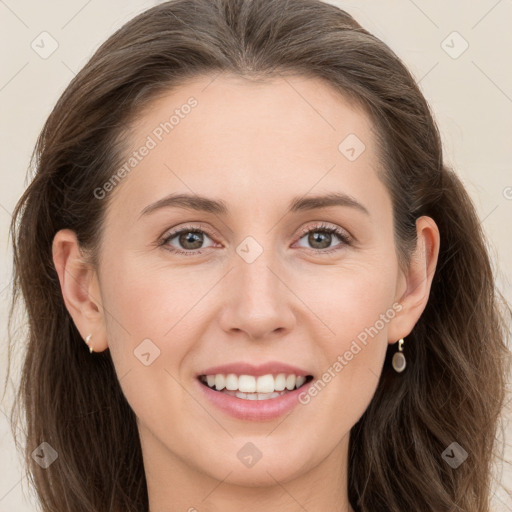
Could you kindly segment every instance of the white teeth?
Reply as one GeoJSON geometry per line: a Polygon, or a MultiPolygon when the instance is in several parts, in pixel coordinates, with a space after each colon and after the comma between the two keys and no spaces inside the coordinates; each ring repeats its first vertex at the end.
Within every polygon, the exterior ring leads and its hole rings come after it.
{"type": "Polygon", "coordinates": [[[215,386],[216,390],[220,391],[221,390],[225,387],[225,376],[222,374],[217,374],[214,376],[215,382],[215,386]]]}
{"type": "Polygon", "coordinates": [[[282,391],[285,389],[286,385],[286,375],[281,373],[276,376],[275,381],[275,390],[278,391],[282,391]]]}
{"type": "Polygon", "coordinates": [[[298,388],[302,386],[306,380],[306,377],[302,376],[297,376],[296,381],[296,387],[298,388]]]}
{"type": "Polygon", "coordinates": [[[296,376],[294,375],[288,375],[286,379],[286,387],[288,390],[292,390],[295,388],[296,380],[296,376]]]}
{"type": "Polygon", "coordinates": [[[236,375],[234,374],[227,374],[225,382],[225,386],[227,390],[233,390],[233,391],[238,389],[238,379],[236,375]]]}
{"type": "Polygon", "coordinates": [[[286,393],[286,391],[281,392],[263,393],[245,393],[238,391],[234,391],[223,389],[222,393],[239,398],[246,400],[266,400],[276,398],[286,393]]]}
{"type": "Polygon", "coordinates": [[[259,376],[257,380],[256,391],[259,393],[270,393],[274,392],[274,377],[270,374],[267,375],[259,376]]]}
{"type": "Polygon", "coordinates": [[[238,396],[250,400],[259,399],[264,399],[277,392],[279,397],[285,390],[290,391],[300,388],[306,381],[306,376],[297,376],[293,374],[288,374],[281,373],[276,375],[268,374],[256,377],[251,375],[238,375],[232,373],[228,374],[219,374],[202,376],[202,381],[207,383],[210,388],[214,388],[218,391],[233,392],[246,396],[238,396]],[[261,394],[263,398],[256,398],[261,394]]]}
{"type": "Polygon", "coordinates": [[[250,393],[256,392],[257,388],[256,379],[254,376],[244,375],[242,375],[238,377],[238,388],[241,392],[250,393]]]}

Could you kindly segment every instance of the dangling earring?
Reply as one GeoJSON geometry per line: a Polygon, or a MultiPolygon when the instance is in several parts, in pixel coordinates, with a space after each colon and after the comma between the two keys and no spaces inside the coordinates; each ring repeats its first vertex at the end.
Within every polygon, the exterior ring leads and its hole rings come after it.
{"type": "Polygon", "coordinates": [[[398,350],[393,356],[392,361],[392,365],[394,369],[397,373],[400,373],[405,369],[406,365],[406,360],[404,355],[402,346],[404,342],[403,338],[398,341],[398,350]]]}
{"type": "Polygon", "coordinates": [[[86,338],[85,341],[86,343],[89,347],[90,353],[94,352],[93,351],[93,349],[91,345],[89,345],[90,340],[92,336],[90,333],[86,338]]]}

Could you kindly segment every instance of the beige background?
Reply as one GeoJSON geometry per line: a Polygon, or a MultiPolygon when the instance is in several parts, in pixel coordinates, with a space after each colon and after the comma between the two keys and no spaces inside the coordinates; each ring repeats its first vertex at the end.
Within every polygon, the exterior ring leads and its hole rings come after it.
{"type": "MultiPolygon", "coordinates": [[[[512,2],[508,0],[451,1],[435,0],[396,0],[330,1],[350,12],[366,28],[389,44],[411,69],[432,107],[441,131],[447,160],[459,173],[475,202],[484,228],[489,237],[498,273],[499,288],[512,302],[512,241],[510,223],[512,216],[512,61],[510,53],[512,46],[512,2]]],[[[6,368],[6,327],[11,265],[11,255],[7,239],[12,210],[25,185],[25,173],[31,152],[44,121],[71,78],[86,62],[98,46],[116,29],[136,14],[159,2],[138,0],[59,0],[0,0],[0,43],[3,50],[0,71],[0,127],[2,150],[0,154],[0,238],[2,242],[0,274],[0,377],[3,384],[6,368]],[[53,54],[44,60],[31,46],[46,37],[45,49],[52,48],[49,36],[39,36],[45,30],[59,44],[53,54]]],[[[6,418],[9,402],[0,406],[0,512],[23,512],[36,510],[27,481],[22,475],[6,418]]],[[[499,512],[512,511],[512,492],[501,489],[494,494],[495,510],[499,512]]],[[[512,490],[512,472],[509,464],[496,479],[512,490]]],[[[504,421],[508,445],[512,440],[512,423],[509,411],[504,421]]],[[[506,456],[512,461],[510,446],[506,456]]]]}

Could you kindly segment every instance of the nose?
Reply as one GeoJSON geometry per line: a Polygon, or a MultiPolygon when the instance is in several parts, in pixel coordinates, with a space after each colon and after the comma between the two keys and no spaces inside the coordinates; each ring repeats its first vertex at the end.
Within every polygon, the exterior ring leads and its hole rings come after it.
{"type": "Polygon", "coordinates": [[[224,283],[223,295],[227,298],[220,313],[220,325],[227,332],[242,332],[252,340],[261,340],[276,334],[282,335],[292,330],[295,324],[294,303],[296,299],[286,282],[286,273],[273,255],[269,248],[263,251],[255,260],[249,263],[237,255],[234,255],[234,267],[227,277],[224,283]]]}

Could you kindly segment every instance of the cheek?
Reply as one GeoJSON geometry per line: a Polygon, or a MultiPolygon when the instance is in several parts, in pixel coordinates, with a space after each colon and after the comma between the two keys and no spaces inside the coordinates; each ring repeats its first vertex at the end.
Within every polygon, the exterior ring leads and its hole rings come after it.
{"type": "Polygon", "coordinates": [[[397,305],[393,303],[396,284],[396,269],[391,265],[387,266],[376,262],[363,264],[360,262],[333,269],[329,272],[319,272],[309,284],[314,286],[304,286],[301,292],[308,306],[316,314],[315,325],[319,325],[316,334],[318,353],[322,362],[319,388],[323,403],[337,413],[340,420],[353,421],[363,413],[375,392],[388,344],[387,331],[389,323],[397,314],[397,305]]]}
{"type": "Polygon", "coordinates": [[[370,379],[369,385],[376,386],[388,346],[388,327],[400,310],[400,305],[395,301],[398,276],[398,267],[394,252],[390,251],[387,255],[382,255],[359,272],[355,271],[346,276],[339,308],[337,308],[336,325],[335,329],[340,333],[341,345],[343,351],[343,360],[356,372],[361,372],[357,377],[370,379]]]}
{"type": "Polygon", "coordinates": [[[344,280],[337,305],[331,305],[331,315],[335,323],[333,329],[345,342],[349,339],[364,342],[367,333],[371,338],[381,339],[386,337],[388,321],[393,318],[394,312],[393,306],[394,290],[394,281],[381,274],[377,275],[369,272],[365,274],[353,275],[344,280]]]}
{"type": "Polygon", "coordinates": [[[397,273],[394,267],[380,264],[376,262],[357,262],[353,261],[315,271],[308,278],[297,281],[294,290],[305,303],[310,311],[317,319],[319,329],[323,329],[323,339],[331,341],[331,346],[336,344],[340,348],[374,326],[385,335],[388,322],[394,317],[395,311],[392,306],[395,295],[397,273]]]}
{"type": "MultiPolygon", "coordinates": [[[[117,261],[104,284],[105,294],[105,305],[111,318],[110,327],[123,338],[127,336],[135,339],[154,338],[160,340],[164,340],[171,337],[171,333],[178,321],[187,314],[200,297],[207,285],[200,281],[189,271],[183,271],[166,268],[154,268],[150,266],[138,263],[134,260],[127,259],[126,261],[117,261]]],[[[117,335],[112,341],[116,341],[117,335]]]]}
{"type": "MultiPolygon", "coordinates": [[[[186,339],[179,343],[172,343],[174,334],[173,326],[183,315],[182,311],[184,302],[182,288],[183,284],[176,280],[171,283],[166,282],[162,275],[152,273],[141,265],[136,266],[127,259],[118,258],[108,270],[103,273],[102,288],[102,295],[105,314],[108,345],[123,390],[133,408],[138,414],[146,402],[148,397],[153,395],[155,387],[162,389],[170,385],[171,378],[165,369],[174,375],[174,366],[179,364],[187,350],[186,339]]],[[[182,325],[178,324],[175,331],[182,325]]]]}
{"type": "MultiPolygon", "coordinates": [[[[183,363],[196,350],[197,340],[201,339],[204,320],[204,308],[208,301],[202,299],[219,278],[211,272],[199,272],[192,269],[172,268],[168,266],[144,264],[136,258],[117,258],[102,280],[102,295],[106,311],[108,345],[124,392],[133,409],[142,417],[153,414],[149,404],[155,405],[163,397],[174,402],[181,394],[178,382],[191,377],[187,374],[188,366],[183,363]]],[[[173,407],[181,408],[182,404],[174,403],[173,407]]]]}
{"type": "Polygon", "coordinates": [[[152,423],[170,426],[173,413],[185,409],[185,398],[181,386],[180,366],[193,345],[193,340],[197,337],[194,329],[193,314],[187,315],[187,311],[197,300],[196,296],[201,292],[186,285],[185,279],[174,273],[145,268],[132,262],[118,260],[102,283],[107,322],[107,336],[109,347],[123,393],[139,420],[144,424],[152,423]],[[165,280],[172,275],[172,283],[165,280]]]}

